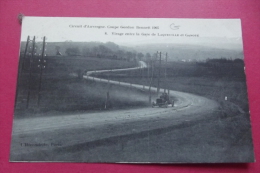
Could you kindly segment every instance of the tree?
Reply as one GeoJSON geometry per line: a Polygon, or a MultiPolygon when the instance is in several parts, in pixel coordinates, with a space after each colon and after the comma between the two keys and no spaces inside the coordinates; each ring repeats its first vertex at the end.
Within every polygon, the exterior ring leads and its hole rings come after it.
{"type": "Polygon", "coordinates": [[[239,58],[233,60],[234,63],[239,63],[243,64],[245,62],[241,59],[237,59],[239,58]]]}
{"type": "Polygon", "coordinates": [[[98,56],[96,57],[100,57],[100,55],[99,48],[95,46],[96,47],[93,47],[91,51],[93,55],[98,56]]]}
{"type": "Polygon", "coordinates": [[[152,58],[151,57],[150,53],[146,53],[145,58],[146,56],[146,61],[148,61],[152,58]]]}
{"type": "Polygon", "coordinates": [[[143,53],[138,53],[137,56],[139,60],[142,60],[143,56],[144,57],[143,53]]]}
{"type": "Polygon", "coordinates": [[[112,42],[108,42],[104,44],[106,45],[105,46],[109,49],[113,51],[114,51],[114,52],[119,50],[119,46],[116,44],[112,42]]]}
{"type": "Polygon", "coordinates": [[[88,47],[84,47],[82,51],[82,54],[85,56],[91,56],[91,51],[88,47]]]}
{"type": "Polygon", "coordinates": [[[106,55],[112,53],[112,51],[110,49],[103,45],[99,45],[99,50],[101,54],[105,54],[106,55]]]}
{"type": "Polygon", "coordinates": [[[152,56],[152,60],[157,60],[157,53],[154,53],[152,56]]]}
{"type": "Polygon", "coordinates": [[[126,51],[126,55],[127,61],[130,61],[133,57],[133,53],[128,51],[127,53],[126,51]]]}
{"type": "Polygon", "coordinates": [[[71,56],[75,56],[80,55],[80,51],[78,47],[73,47],[75,48],[67,48],[65,52],[67,55],[71,56]]]}
{"type": "Polygon", "coordinates": [[[55,46],[56,51],[56,55],[60,56],[61,55],[62,55],[60,51],[60,46],[55,46]]]}
{"type": "Polygon", "coordinates": [[[125,55],[124,51],[120,50],[119,49],[116,53],[116,54],[118,58],[119,59],[123,59],[123,58],[125,55]]]}
{"type": "Polygon", "coordinates": [[[136,59],[137,54],[136,51],[131,52],[133,53],[133,58],[131,59],[136,59]]]}

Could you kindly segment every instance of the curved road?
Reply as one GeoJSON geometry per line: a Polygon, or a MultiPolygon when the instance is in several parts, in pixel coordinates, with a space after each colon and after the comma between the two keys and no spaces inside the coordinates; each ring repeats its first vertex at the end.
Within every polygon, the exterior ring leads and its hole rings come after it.
{"type": "MultiPolygon", "coordinates": [[[[178,99],[175,103],[175,107],[161,108],[153,108],[149,107],[134,109],[110,111],[105,112],[83,113],[61,116],[36,117],[21,119],[14,119],[13,126],[13,134],[11,159],[15,160],[19,160],[20,156],[24,154],[32,153],[39,150],[37,147],[30,147],[30,150],[24,148],[20,149],[24,143],[45,143],[49,145],[40,149],[43,150],[50,150],[49,149],[51,143],[60,144],[56,147],[66,147],[86,143],[105,138],[109,138],[122,135],[129,135],[135,133],[137,134],[144,131],[149,131],[161,128],[177,125],[186,121],[196,120],[202,116],[209,115],[218,108],[218,103],[212,100],[199,96],[187,93],[170,90],[170,95],[178,99]]],[[[134,68],[93,71],[89,71],[84,77],[85,79],[94,80],[102,82],[108,82],[106,79],[102,79],[90,76],[91,74],[112,71],[119,71],[134,70],[147,67],[144,62],[140,62],[138,67],[134,68]]],[[[143,89],[143,85],[132,84],[120,82],[120,85],[129,87],[133,87],[143,89]]],[[[115,84],[119,84],[119,82],[111,80],[109,82],[115,84]]],[[[156,88],[152,87],[151,90],[156,91],[156,88]]],[[[148,85],[144,88],[148,89],[148,85]]],[[[30,155],[29,159],[32,158],[30,155]]]]}

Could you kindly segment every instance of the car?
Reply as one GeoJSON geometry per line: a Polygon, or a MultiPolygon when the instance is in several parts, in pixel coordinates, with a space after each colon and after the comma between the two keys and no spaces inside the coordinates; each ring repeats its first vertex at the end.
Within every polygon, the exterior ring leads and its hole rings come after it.
{"type": "Polygon", "coordinates": [[[170,99],[168,95],[166,94],[168,93],[164,93],[159,97],[161,98],[157,98],[156,101],[155,100],[152,104],[152,107],[158,106],[161,107],[165,107],[167,108],[170,104],[173,108],[174,104],[174,101],[170,99]]]}

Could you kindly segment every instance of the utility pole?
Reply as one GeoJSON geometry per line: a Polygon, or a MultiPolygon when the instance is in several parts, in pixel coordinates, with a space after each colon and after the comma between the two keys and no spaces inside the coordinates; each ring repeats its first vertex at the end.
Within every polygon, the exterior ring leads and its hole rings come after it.
{"type": "MultiPolygon", "coordinates": [[[[165,59],[166,57],[165,62],[165,83],[167,79],[167,54],[166,52],[166,56],[165,59]]],[[[164,88],[164,93],[166,93],[166,85],[164,88]]]]}
{"type": "Polygon", "coordinates": [[[40,65],[40,79],[38,91],[38,99],[37,106],[39,107],[41,96],[40,92],[41,92],[42,77],[42,73],[44,68],[45,68],[45,64],[46,60],[44,60],[45,46],[45,37],[43,37],[43,46],[42,50],[41,59],[39,59],[40,65]]]}
{"type": "Polygon", "coordinates": [[[147,65],[147,74],[148,72],[147,77],[149,80],[150,70],[150,60],[148,58],[147,65]]]}
{"type": "Polygon", "coordinates": [[[22,74],[24,66],[24,62],[26,57],[29,41],[30,43],[30,36],[28,36],[27,39],[25,50],[23,57],[19,60],[19,64],[18,69],[19,69],[18,74],[17,85],[16,92],[15,103],[16,105],[19,89],[19,85],[21,81],[22,74]]]}
{"type": "Polygon", "coordinates": [[[105,109],[109,109],[110,107],[110,95],[109,95],[111,83],[110,85],[110,75],[113,75],[111,74],[112,72],[112,66],[110,63],[110,71],[108,73],[108,78],[107,82],[108,80],[107,87],[106,97],[105,104],[105,109]]]}
{"type": "Polygon", "coordinates": [[[32,69],[32,61],[34,56],[35,44],[35,35],[33,38],[33,43],[31,56],[29,62],[29,76],[28,89],[27,98],[26,109],[28,109],[29,105],[30,94],[31,90],[31,83],[32,69]]]}
{"type": "Polygon", "coordinates": [[[152,69],[151,74],[150,82],[149,89],[149,104],[151,104],[151,88],[153,80],[154,72],[153,60],[152,62],[151,60],[151,67],[152,67],[151,71],[152,69]]]}
{"type": "Polygon", "coordinates": [[[144,68],[142,63],[141,66],[141,73],[142,77],[143,89],[143,91],[145,87],[144,78],[144,68]]]}
{"type": "Polygon", "coordinates": [[[158,54],[160,55],[159,64],[159,69],[157,79],[158,79],[157,90],[157,95],[159,95],[160,89],[160,83],[161,69],[161,52],[158,54]]]}
{"type": "Polygon", "coordinates": [[[28,45],[30,41],[30,36],[28,36],[27,39],[25,50],[23,58],[21,60],[21,67],[19,69],[19,74],[21,74],[23,70],[24,62],[26,55],[28,47],[28,45]]]}

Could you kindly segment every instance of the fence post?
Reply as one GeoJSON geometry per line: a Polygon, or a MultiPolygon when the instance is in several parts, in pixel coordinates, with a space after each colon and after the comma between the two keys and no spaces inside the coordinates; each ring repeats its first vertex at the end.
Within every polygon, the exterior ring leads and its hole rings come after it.
{"type": "Polygon", "coordinates": [[[105,108],[106,109],[108,109],[109,105],[109,90],[106,94],[105,108]]]}

